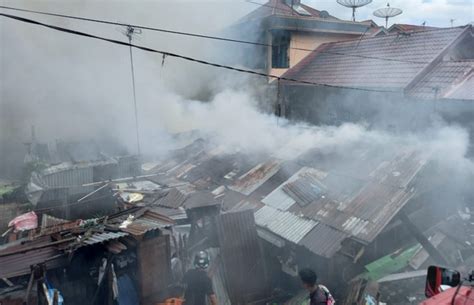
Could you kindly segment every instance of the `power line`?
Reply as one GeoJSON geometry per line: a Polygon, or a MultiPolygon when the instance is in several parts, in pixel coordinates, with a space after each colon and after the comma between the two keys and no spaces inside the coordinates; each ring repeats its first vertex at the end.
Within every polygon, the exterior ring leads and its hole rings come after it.
{"type": "Polygon", "coordinates": [[[138,31],[134,28],[130,26],[127,27],[127,31],[125,34],[127,37],[129,41],[130,46],[129,49],[130,60],[131,72],[131,77],[133,93],[134,109],[135,122],[136,132],[137,152],[140,157],[141,154],[140,142],[139,131],[139,127],[138,112],[137,107],[136,90],[135,79],[134,66],[132,48],[131,44],[133,35],[141,33],[141,30],[138,31]]]}
{"type": "MultiPolygon", "coordinates": [[[[273,45],[259,42],[228,38],[194,33],[178,31],[160,28],[137,25],[110,21],[90,18],[68,15],[45,12],[4,6],[0,6],[0,8],[4,9],[43,15],[91,22],[112,25],[131,27],[139,29],[161,32],[170,34],[181,35],[198,38],[229,42],[236,43],[259,46],[262,47],[271,47],[273,45]]],[[[407,60],[389,58],[373,56],[369,56],[339,52],[325,51],[320,51],[319,53],[336,55],[352,57],[385,61],[409,63],[414,64],[427,64],[428,62],[407,61],[407,60]]],[[[315,49],[292,47],[288,49],[309,52],[313,52],[315,49]]],[[[253,3],[263,5],[255,2],[248,1],[249,3],[253,3]]],[[[362,37],[363,37],[370,27],[368,27],[362,37]]]]}
{"type": "Polygon", "coordinates": [[[133,47],[147,52],[156,53],[197,63],[238,72],[281,80],[289,82],[309,85],[334,88],[347,89],[351,89],[360,91],[375,92],[393,92],[390,90],[386,90],[363,88],[338,86],[314,82],[279,76],[251,70],[233,67],[187,56],[169,52],[154,49],[147,47],[116,40],[79,31],[48,24],[18,16],[1,13],[0,14],[2,16],[23,22],[37,25],[53,29],[58,31],[108,42],[124,46],[133,47]]]}

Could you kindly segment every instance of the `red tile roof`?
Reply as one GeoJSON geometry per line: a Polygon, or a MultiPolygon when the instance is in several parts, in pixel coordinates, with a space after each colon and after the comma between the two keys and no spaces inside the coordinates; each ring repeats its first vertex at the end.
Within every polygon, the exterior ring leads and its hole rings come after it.
{"type": "Polygon", "coordinates": [[[437,65],[420,80],[413,88],[409,90],[408,94],[415,97],[428,99],[441,98],[458,98],[474,100],[474,86],[470,86],[470,90],[467,90],[474,68],[474,60],[465,60],[463,61],[445,61],[441,62],[437,65]]]}
{"type": "Polygon", "coordinates": [[[404,34],[393,34],[375,37],[368,37],[358,40],[323,44],[294,67],[286,72],[283,77],[330,85],[363,88],[382,88],[396,90],[401,90],[424,68],[436,58],[443,50],[449,46],[459,37],[471,28],[469,27],[457,27],[404,34]]]}

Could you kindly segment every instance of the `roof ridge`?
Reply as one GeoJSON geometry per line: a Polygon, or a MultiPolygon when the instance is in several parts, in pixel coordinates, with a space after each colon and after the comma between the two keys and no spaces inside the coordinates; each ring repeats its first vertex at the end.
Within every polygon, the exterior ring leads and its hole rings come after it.
{"type": "MultiPolygon", "coordinates": [[[[428,73],[442,61],[442,58],[446,53],[460,38],[468,33],[473,26],[467,26],[455,37],[440,51],[432,58],[430,62],[423,67],[412,79],[411,81],[406,84],[403,90],[406,92],[412,89],[416,84],[418,82],[428,73]]],[[[424,33],[423,31],[418,33],[424,33]]]]}
{"type": "MultiPolygon", "coordinates": [[[[407,34],[412,35],[416,35],[425,34],[428,32],[438,31],[442,31],[458,29],[464,29],[472,27],[471,25],[465,25],[463,26],[454,27],[440,28],[432,28],[428,29],[425,31],[420,31],[409,33],[407,34]]],[[[385,35],[381,36],[367,36],[360,38],[357,39],[362,41],[372,39],[382,39],[388,37],[394,36],[398,36],[401,34],[397,32],[393,33],[389,33],[385,35]]],[[[347,43],[355,41],[356,39],[354,39],[355,40],[350,40],[335,42],[338,43],[347,43]]]]}

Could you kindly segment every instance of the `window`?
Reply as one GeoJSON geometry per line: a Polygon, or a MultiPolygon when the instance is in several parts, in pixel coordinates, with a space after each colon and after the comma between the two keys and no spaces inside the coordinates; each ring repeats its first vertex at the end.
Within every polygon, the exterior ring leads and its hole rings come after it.
{"type": "Polygon", "coordinates": [[[287,31],[272,31],[272,68],[289,68],[289,54],[288,54],[290,43],[290,33],[287,31]]]}

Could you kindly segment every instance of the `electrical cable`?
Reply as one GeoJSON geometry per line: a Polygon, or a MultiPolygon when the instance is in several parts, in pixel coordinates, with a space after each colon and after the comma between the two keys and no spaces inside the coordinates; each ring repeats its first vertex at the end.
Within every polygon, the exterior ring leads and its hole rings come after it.
{"type": "Polygon", "coordinates": [[[205,65],[248,74],[282,80],[287,82],[324,87],[346,89],[369,92],[378,92],[382,93],[393,92],[390,90],[386,90],[363,88],[339,86],[319,83],[274,75],[241,68],[234,67],[204,60],[178,54],[154,49],[147,47],[129,43],[117,40],[95,35],[88,33],[70,29],[44,23],[30,19],[18,16],[0,13],[0,15],[8,18],[23,22],[41,26],[56,30],[62,32],[85,37],[104,41],[124,46],[133,47],[148,52],[160,54],[167,56],[181,59],[205,65]]]}
{"type": "Polygon", "coordinates": [[[137,108],[136,90],[135,79],[134,66],[132,49],[132,45],[133,27],[129,27],[128,33],[127,38],[128,36],[130,46],[129,47],[130,62],[131,70],[131,77],[133,94],[134,108],[134,113],[135,121],[137,149],[138,156],[142,155],[141,154],[140,140],[139,131],[138,106],[137,108]]]}
{"type": "MultiPolygon", "coordinates": [[[[272,47],[272,45],[253,41],[242,40],[208,35],[186,32],[172,30],[160,28],[137,25],[104,20],[83,17],[45,12],[4,6],[0,6],[1,9],[11,10],[35,14],[57,17],[104,24],[131,27],[135,28],[166,33],[170,34],[181,35],[199,38],[222,41],[266,47],[272,47]]],[[[318,51],[320,53],[344,56],[385,61],[409,63],[414,64],[427,64],[428,62],[409,61],[398,59],[362,55],[328,51],[318,51]]],[[[316,51],[314,49],[290,47],[288,49],[310,52],[316,51]]],[[[370,27],[368,27],[363,35],[364,36],[370,27]]],[[[247,1],[250,3],[258,4],[259,3],[247,1]]]]}

